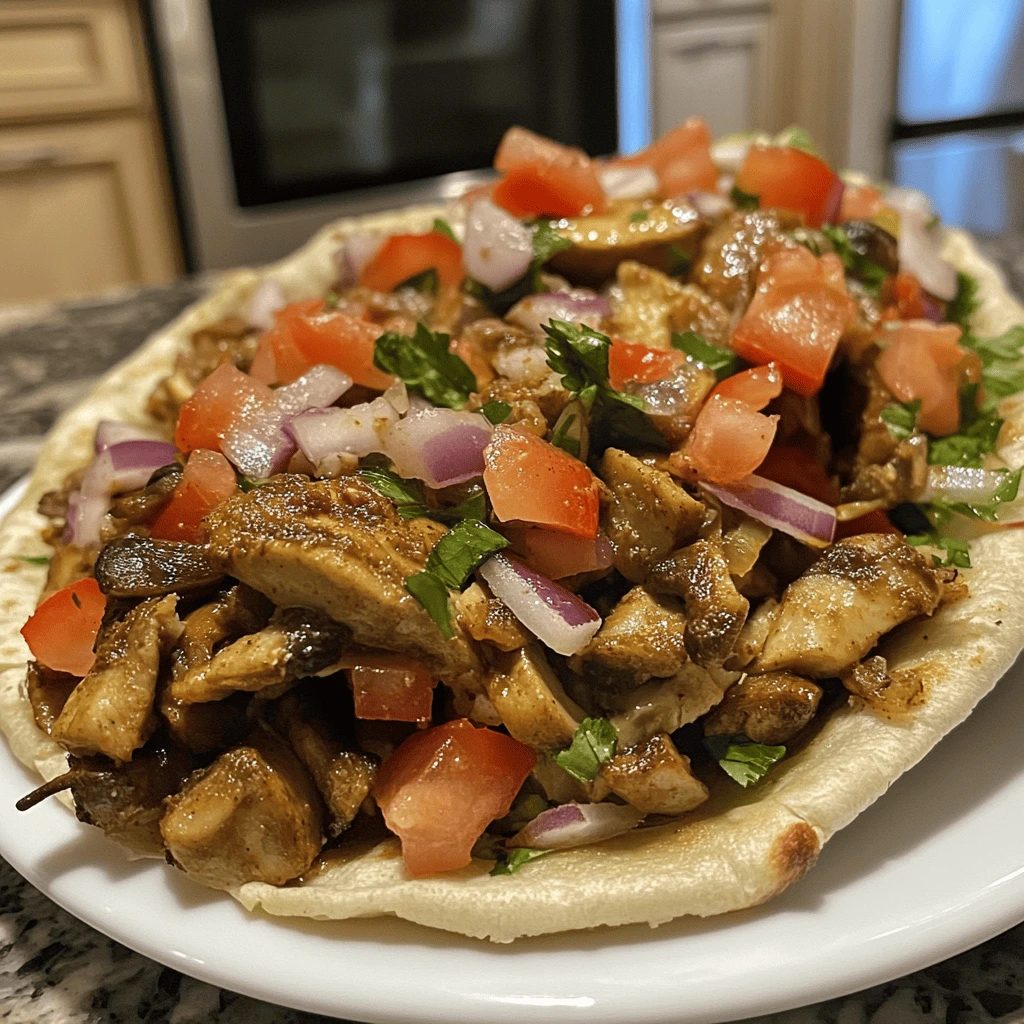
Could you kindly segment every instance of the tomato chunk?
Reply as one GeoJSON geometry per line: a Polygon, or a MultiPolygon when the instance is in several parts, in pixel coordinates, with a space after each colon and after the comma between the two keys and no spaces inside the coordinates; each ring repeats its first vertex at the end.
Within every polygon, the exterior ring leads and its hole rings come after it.
{"type": "Polygon", "coordinates": [[[585,464],[539,437],[498,425],[485,452],[484,484],[495,514],[500,521],[520,521],[548,527],[554,530],[580,537],[594,539],[597,535],[600,506],[598,481],[585,464]]]}
{"type": "Polygon", "coordinates": [[[557,165],[544,167],[529,164],[514,167],[495,186],[492,197],[495,204],[503,208],[516,217],[535,217],[539,216],[570,217],[604,210],[606,202],[603,190],[595,172],[589,168],[584,169],[568,168],[557,165]]]}
{"type": "Polygon", "coordinates": [[[901,402],[922,401],[916,422],[920,428],[935,436],[944,436],[958,432],[960,421],[959,391],[968,354],[958,343],[962,333],[961,328],[953,324],[936,325],[928,321],[912,320],[880,333],[879,340],[884,348],[875,365],[884,383],[901,402]]]}
{"type": "Polygon", "coordinates": [[[218,449],[235,416],[251,410],[253,406],[269,402],[272,395],[270,388],[247,375],[228,362],[220,366],[201,382],[192,396],[181,407],[175,434],[175,442],[179,450],[186,453],[198,449],[218,449]]]}
{"type": "Polygon", "coordinates": [[[839,204],[843,188],[842,182],[822,159],[795,148],[771,146],[751,146],[736,176],[736,186],[743,191],[758,197],[762,209],[778,208],[800,213],[809,227],[820,227],[839,204]]]}
{"type": "Polygon", "coordinates": [[[389,292],[410,279],[430,269],[436,270],[440,286],[458,287],[466,276],[462,262],[462,247],[443,233],[433,231],[423,234],[398,234],[390,236],[371,259],[364,266],[359,276],[359,284],[376,291],[389,292]]]}
{"type": "Polygon", "coordinates": [[[782,376],[776,364],[773,362],[766,365],[752,368],[726,377],[711,391],[711,396],[718,395],[722,397],[744,402],[756,411],[760,411],[773,399],[780,395],[783,388],[782,376]]]}
{"type": "Polygon", "coordinates": [[[686,359],[685,354],[679,350],[654,348],[643,344],[626,342],[618,338],[613,338],[609,351],[609,382],[614,389],[621,390],[626,382],[650,383],[663,380],[673,375],[686,359]]]}
{"type": "Polygon", "coordinates": [[[495,169],[504,173],[522,164],[534,164],[542,166],[557,165],[568,167],[588,167],[592,161],[583,149],[568,146],[519,126],[513,126],[506,131],[496,151],[493,163],[495,169]]]}
{"type": "Polygon", "coordinates": [[[607,537],[602,534],[593,539],[577,537],[540,527],[526,526],[509,526],[505,531],[514,550],[521,555],[531,567],[550,579],[555,580],[609,566],[612,561],[612,550],[607,537]]]}
{"type": "Polygon", "coordinates": [[[358,663],[349,670],[349,677],[352,685],[356,718],[366,720],[387,720],[411,722],[429,721],[432,710],[433,692],[436,682],[424,666],[399,655],[373,654],[359,656],[358,663]]]}
{"type": "Polygon", "coordinates": [[[746,402],[713,394],[701,408],[684,448],[685,462],[702,478],[714,483],[724,484],[738,481],[756,470],[768,453],[775,435],[779,417],[763,415],[746,402]]]}
{"type": "Polygon", "coordinates": [[[758,474],[777,483],[790,487],[827,504],[836,505],[839,501],[840,496],[838,487],[822,465],[811,453],[796,445],[773,445],[757,470],[758,474]]]}
{"type": "Polygon", "coordinates": [[[872,185],[860,186],[853,186],[847,185],[843,193],[839,214],[840,222],[855,220],[869,220],[879,214],[884,209],[884,200],[881,191],[872,185]]]}
{"type": "Polygon", "coordinates": [[[638,153],[613,161],[611,165],[649,165],[658,176],[660,194],[666,198],[697,190],[712,191],[717,188],[718,172],[711,155],[712,138],[707,123],[701,117],[691,117],[638,153]]]}
{"type": "Polygon", "coordinates": [[[879,508],[864,515],[851,520],[838,523],[835,535],[835,540],[869,533],[883,533],[898,534],[902,533],[892,523],[884,511],[879,508]]]}
{"type": "Polygon", "coordinates": [[[378,325],[341,311],[326,311],[317,314],[298,317],[288,323],[295,345],[310,366],[321,364],[331,365],[348,374],[356,384],[383,391],[394,382],[394,377],[377,368],[373,363],[375,343],[384,330],[378,325]]]}
{"type": "Polygon", "coordinates": [[[487,728],[475,728],[468,719],[459,719],[412,735],[383,763],[372,790],[389,828],[400,837],[407,871],[414,878],[468,866],[473,845],[491,821],[507,813],[515,796],[536,762],[532,749],[506,735],[487,728]]]}
{"type": "Polygon", "coordinates": [[[51,669],[80,677],[85,676],[96,660],[93,649],[106,607],[107,599],[100,591],[96,579],[88,577],[67,586],[42,602],[22,628],[21,633],[29,647],[35,660],[51,669]]]}
{"type": "Polygon", "coordinates": [[[882,287],[881,296],[883,307],[882,319],[888,321],[925,319],[927,312],[924,293],[919,281],[915,275],[906,271],[901,271],[894,276],[887,278],[882,287]]]}
{"type": "Polygon", "coordinates": [[[152,525],[151,534],[155,539],[181,541],[193,543],[201,542],[204,538],[201,522],[209,512],[234,494],[236,487],[235,472],[228,460],[219,452],[197,448],[190,455],[181,480],[152,525]]]}
{"type": "Polygon", "coordinates": [[[741,357],[752,363],[777,362],[786,386],[807,397],[820,389],[841,336],[854,319],[855,306],[846,289],[843,265],[834,253],[818,257],[801,247],[793,249],[780,249],[768,255],[760,269],[755,296],[732,336],[731,345],[741,357]]]}

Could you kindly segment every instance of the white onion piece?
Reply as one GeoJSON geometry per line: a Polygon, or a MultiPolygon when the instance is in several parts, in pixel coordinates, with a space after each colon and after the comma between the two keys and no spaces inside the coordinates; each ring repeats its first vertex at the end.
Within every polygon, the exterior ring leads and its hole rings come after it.
{"type": "Polygon", "coordinates": [[[752,474],[738,482],[726,485],[714,485],[704,482],[702,486],[724,504],[742,511],[764,523],[805,543],[820,547],[833,541],[837,522],[835,508],[795,490],[759,476],[752,474]]]}
{"type": "Polygon", "coordinates": [[[657,174],[651,167],[644,165],[631,166],[626,165],[601,168],[597,173],[606,197],[610,199],[643,199],[658,194],[659,184],[657,174]]]}
{"type": "Polygon", "coordinates": [[[110,420],[102,420],[97,425],[94,443],[94,452],[99,453],[115,444],[126,441],[141,440],[159,440],[157,433],[153,430],[120,421],[110,420]]]}
{"type": "Polygon", "coordinates": [[[897,186],[887,190],[884,195],[884,203],[901,214],[917,214],[927,222],[934,216],[931,202],[928,196],[921,191],[907,187],[897,186]]]}
{"type": "Polygon", "coordinates": [[[478,570],[496,597],[504,603],[528,629],[553,651],[569,657],[587,645],[600,627],[602,620],[595,610],[571,592],[506,555],[498,554],[488,559],[478,570]]]}
{"type": "Polygon", "coordinates": [[[746,132],[728,135],[714,142],[711,149],[713,162],[719,171],[734,175],[742,165],[751,146],[756,143],[761,144],[767,144],[770,140],[769,136],[746,132]]]}
{"type": "Polygon", "coordinates": [[[296,416],[287,425],[286,430],[294,439],[303,453],[320,471],[333,456],[346,455],[361,458],[372,453],[384,453],[383,432],[400,418],[394,406],[381,396],[371,401],[348,408],[333,408],[309,411],[296,416]]]}
{"type": "Polygon", "coordinates": [[[729,213],[733,208],[732,202],[724,195],[717,192],[701,191],[695,191],[687,194],[686,198],[703,220],[717,220],[729,213]]]}
{"type": "Polygon", "coordinates": [[[519,348],[500,350],[492,358],[492,365],[500,375],[518,383],[533,381],[546,377],[551,371],[547,363],[547,354],[545,348],[538,346],[527,346],[519,348]]]}
{"type": "Polygon", "coordinates": [[[525,847],[535,849],[564,849],[597,842],[625,833],[638,825],[645,815],[633,807],[603,802],[591,804],[566,803],[543,811],[508,842],[509,847],[525,847]]]}
{"type": "Polygon", "coordinates": [[[264,278],[260,283],[250,298],[246,308],[245,318],[253,326],[262,331],[270,330],[275,324],[274,313],[286,305],[286,299],[279,283],[271,278],[264,278]]]}
{"type": "Polygon", "coordinates": [[[470,209],[467,217],[463,247],[463,263],[468,274],[495,292],[502,291],[525,275],[533,258],[533,230],[487,199],[479,199],[470,209]]]}
{"type": "Polygon", "coordinates": [[[402,415],[408,412],[410,405],[410,398],[404,380],[398,379],[384,391],[381,397],[391,404],[395,411],[402,415]]]}
{"type": "Polygon", "coordinates": [[[391,425],[383,432],[384,452],[392,461],[396,472],[402,477],[420,479],[433,489],[464,482],[482,476],[484,469],[484,450],[490,441],[493,427],[481,414],[440,408],[430,408],[412,412],[405,418],[391,425]]]}
{"type": "Polygon", "coordinates": [[[506,314],[507,321],[522,327],[535,336],[542,339],[546,337],[543,326],[549,324],[552,319],[564,321],[578,326],[585,325],[595,329],[601,329],[605,318],[611,316],[612,310],[608,300],[588,289],[580,288],[567,291],[547,292],[528,296],[516,303],[506,314]]]}
{"type": "Polygon", "coordinates": [[[340,283],[344,285],[355,284],[363,268],[376,254],[385,240],[385,236],[377,233],[365,232],[355,232],[347,237],[335,254],[334,261],[340,283]]]}
{"type": "Polygon", "coordinates": [[[995,492],[1004,481],[1006,476],[1006,471],[967,467],[945,466],[930,466],[928,472],[926,487],[919,500],[927,502],[937,499],[953,502],[986,503],[992,500],[995,492]]]}
{"type": "Polygon", "coordinates": [[[295,438],[283,429],[287,422],[308,410],[328,407],[352,386],[351,377],[334,367],[319,363],[293,383],[274,391],[271,402],[255,407],[239,417],[222,441],[222,451],[240,472],[253,479],[264,479],[282,470],[295,450],[295,438]]]}
{"type": "Polygon", "coordinates": [[[919,211],[900,211],[900,228],[897,251],[900,269],[914,274],[925,291],[944,301],[950,301],[956,296],[958,285],[956,267],[940,256],[940,240],[936,231],[927,227],[928,217],[919,211]]]}

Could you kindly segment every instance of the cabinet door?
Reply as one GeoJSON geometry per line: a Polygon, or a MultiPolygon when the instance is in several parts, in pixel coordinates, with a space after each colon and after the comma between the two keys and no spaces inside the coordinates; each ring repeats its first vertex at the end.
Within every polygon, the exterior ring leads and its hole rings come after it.
{"type": "Polygon", "coordinates": [[[160,175],[150,126],[144,118],[121,118],[101,121],[0,129],[0,302],[61,298],[87,294],[122,285],[165,282],[180,270],[167,199],[160,175]]]}
{"type": "Polygon", "coordinates": [[[681,24],[655,24],[653,36],[653,98],[655,135],[660,134],[692,115],[705,116],[715,137],[731,132],[765,128],[767,119],[769,14],[688,21],[681,24]]]}

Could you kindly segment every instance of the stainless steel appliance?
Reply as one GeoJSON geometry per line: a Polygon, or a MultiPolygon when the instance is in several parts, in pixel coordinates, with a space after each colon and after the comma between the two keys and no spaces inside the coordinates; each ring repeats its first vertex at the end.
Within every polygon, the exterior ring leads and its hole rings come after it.
{"type": "Polygon", "coordinates": [[[288,252],[331,217],[420,201],[453,198],[480,179],[505,128],[516,122],[598,154],[643,144],[649,125],[646,3],[638,0],[150,0],[180,206],[192,267],[207,268],[268,261],[288,252]]]}

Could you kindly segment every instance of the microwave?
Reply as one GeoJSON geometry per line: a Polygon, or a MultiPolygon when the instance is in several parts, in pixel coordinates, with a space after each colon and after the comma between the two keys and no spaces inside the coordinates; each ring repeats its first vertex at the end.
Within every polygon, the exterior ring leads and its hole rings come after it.
{"type": "Polygon", "coordinates": [[[451,200],[487,178],[493,153],[506,128],[517,123],[597,155],[640,148],[650,132],[647,0],[150,0],[149,16],[171,168],[189,268],[195,270],[264,263],[285,255],[331,218],[418,203],[451,200]]]}

